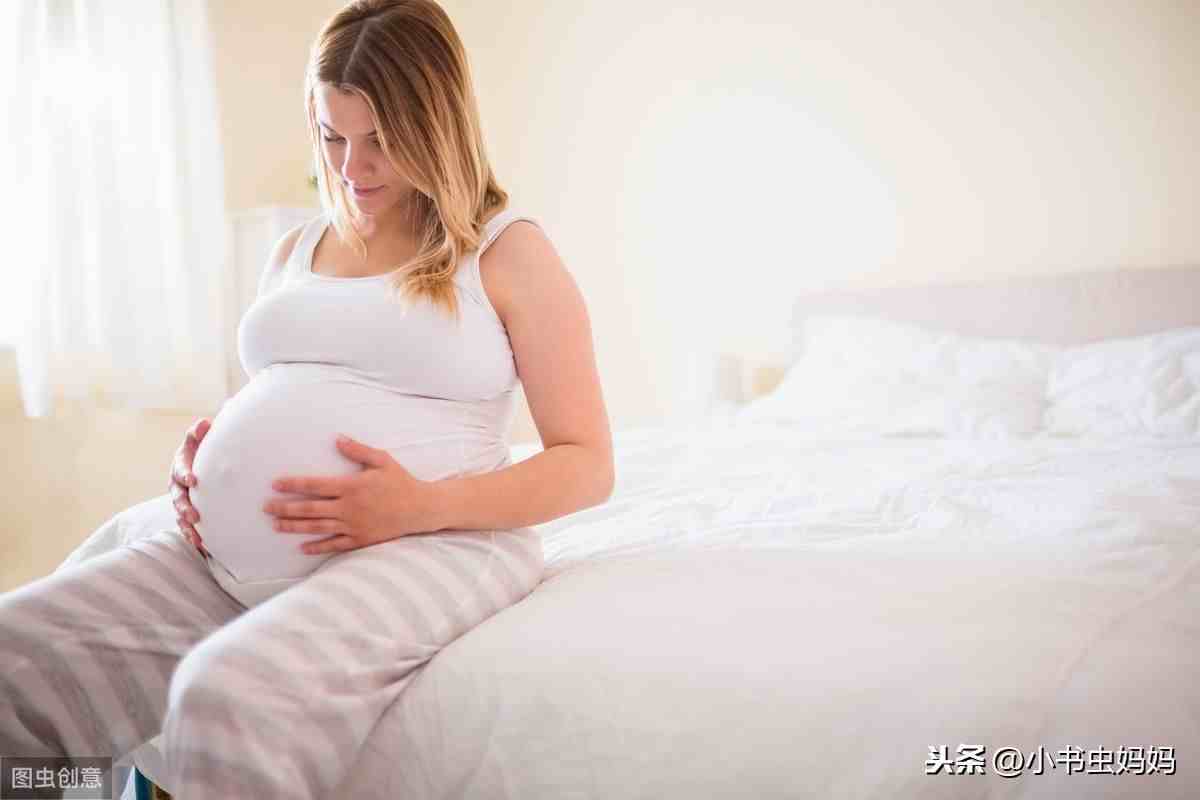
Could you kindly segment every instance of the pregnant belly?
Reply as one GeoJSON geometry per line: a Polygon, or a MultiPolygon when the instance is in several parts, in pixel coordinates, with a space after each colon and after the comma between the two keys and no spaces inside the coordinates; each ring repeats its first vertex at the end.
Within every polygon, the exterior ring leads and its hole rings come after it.
{"type": "Polygon", "coordinates": [[[303,577],[334,554],[308,555],[299,550],[303,543],[329,537],[329,533],[303,534],[274,530],[275,516],[262,510],[268,499],[320,499],[313,496],[279,492],[271,488],[272,481],[285,476],[334,476],[358,473],[364,467],[343,455],[334,444],[337,434],[345,434],[368,446],[385,450],[419,480],[435,480],[459,474],[470,459],[472,435],[454,415],[454,401],[401,394],[345,374],[334,366],[314,364],[279,364],[263,370],[221,408],[195,455],[193,466],[198,482],[189,495],[201,518],[196,528],[207,550],[240,582],[303,577]]]}

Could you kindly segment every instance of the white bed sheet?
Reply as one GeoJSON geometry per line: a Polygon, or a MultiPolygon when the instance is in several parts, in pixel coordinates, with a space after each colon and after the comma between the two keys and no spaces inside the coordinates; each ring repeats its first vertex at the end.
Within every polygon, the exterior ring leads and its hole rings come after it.
{"type": "MultiPolygon", "coordinates": [[[[427,665],[380,723],[344,789],[346,796],[448,798],[903,798],[1196,797],[1200,784],[1200,442],[1194,439],[821,439],[768,423],[693,429],[648,428],[616,434],[617,486],[611,501],[542,526],[547,578],[531,595],[446,647],[427,665]],[[1174,747],[1175,775],[1070,774],[1064,765],[1010,779],[995,776],[990,755],[1000,746],[1057,754],[1066,748],[1174,747]],[[986,746],[985,775],[925,775],[930,747],[986,746]]],[[[94,534],[76,554],[101,552],[137,527],[128,524],[94,534]]]]}

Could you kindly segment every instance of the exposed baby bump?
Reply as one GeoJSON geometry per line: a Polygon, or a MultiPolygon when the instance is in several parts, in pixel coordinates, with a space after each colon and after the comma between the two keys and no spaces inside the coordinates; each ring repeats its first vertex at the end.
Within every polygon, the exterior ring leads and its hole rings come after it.
{"type": "Polygon", "coordinates": [[[329,556],[313,556],[299,550],[304,542],[324,538],[329,534],[303,534],[279,532],[274,527],[275,517],[262,509],[271,498],[300,499],[301,495],[277,492],[270,487],[275,478],[292,475],[328,476],[349,474],[359,469],[337,452],[332,440],[337,433],[315,432],[310,424],[304,432],[278,431],[274,442],[261,435],[264,428],[274,428],[274,422],[265,421],[253,434],[233,437],[242,430],[230,426],[222,431],[217,420],[202,442],[193,464],[198,484],[189,492],[200,517],[197,530],[207,550],[237,579],[243,581],[305,576],[329,556]]]}
{"type": "Polygon", "coordinates": [[[278,492],[270,486],[278,477],[328,477],[354,474],[365,468],[339,451],[335,439],[343,433],[368,446],[385,450],[419,480],[434,480],[453,475],[475,460],[477,452],[507,454],[505,444],[498,450],[473,449],[468,459],[469,432],[449,425],[416,399],[339,380],[320,381],[285,379],[286,372],[261,373],[223,407],[197,450],[193,467],[198,483],[189,493],[201,519],[196,528],[207,550],[239,581],[256,581],[305,576],[333,554],[311,555],[300,550],[303,543],[328,538],[329,533],[303,534],[275,530],[276,517],[262,508],[271,499],[319,499],[312,496],[278,492]]]}

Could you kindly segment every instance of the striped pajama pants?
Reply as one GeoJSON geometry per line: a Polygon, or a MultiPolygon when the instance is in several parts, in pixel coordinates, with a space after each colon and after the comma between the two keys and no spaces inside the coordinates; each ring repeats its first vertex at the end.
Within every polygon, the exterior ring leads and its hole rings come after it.
{"type": "Polygon", "coordinates": [[[248,609],[216,583],[202,555],[175,530],[166,530],[0,595],[0,755],[123,756],[160,733],[167,773],[164,787],[180,800],[214,797],[311,798],[333,796],[376,723],[427,661],[454,639],[526,596],[540,581],[544,564],[540,539],[532,528],[490,531],[444,531],[411,535],[333,556],[297,584],[248,609]]]}

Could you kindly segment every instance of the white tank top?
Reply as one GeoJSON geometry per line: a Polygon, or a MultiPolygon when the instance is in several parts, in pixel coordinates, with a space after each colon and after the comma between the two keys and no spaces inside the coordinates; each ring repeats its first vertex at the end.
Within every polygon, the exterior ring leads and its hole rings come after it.
{"type": "Polygon", "coordinates": [[[213,571],[225,583],[291,581],[312,571],[332,554],[307,555],[299,545],[328,536],[277,532],[262,505],[270,498],[289,497],[270,488],[273,480],[285,476],[333,476],[364,469],[341,454],[333,440],[340,433],[387,452],[419,480],[433,480],[500,469],[512,463],[507,441],[518,379],[507,333],[482,287],[478,258],[511,222],[536,219],[506,209],[487,222],[481,248],[462,257],[452,278],[458,294],[460,319],[422,299],[406,307],[389,296],[391,274],[346,278],[312,273],[313,251],[330,222],[325,213],[306,223],[283,270],[265,278],[260,294],[242,318],[238,331],[239,358],[250,381],[222,406],[196,453],[193,466],[198,482],[189,494],[200,516],[197,532],[223,572],[213,571]]]}

